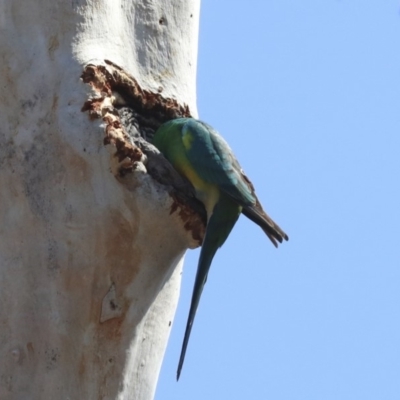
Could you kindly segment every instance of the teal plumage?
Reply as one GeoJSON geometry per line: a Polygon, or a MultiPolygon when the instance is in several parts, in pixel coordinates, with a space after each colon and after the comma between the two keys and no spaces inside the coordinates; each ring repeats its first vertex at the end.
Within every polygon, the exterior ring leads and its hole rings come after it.
{"type": "Polygon", "coordinates": [[[218,248],[222,246],[232,229],[241,213],[260,226],[275,246],[284,240],[288,240],[288,236],[281,229],[264,211],[255,193],[253,185],[244,173],[226,141],[209,124],[190,118],[180,118],[165,123],[155,133],[153,143],[180,173],[186,177],[194,186],[197,198],[204,203],[207,213],[207,227],[200,255],[190,308],[177,374],[178,380],[183,364],[193,322],[211,263],[218,248]]]}

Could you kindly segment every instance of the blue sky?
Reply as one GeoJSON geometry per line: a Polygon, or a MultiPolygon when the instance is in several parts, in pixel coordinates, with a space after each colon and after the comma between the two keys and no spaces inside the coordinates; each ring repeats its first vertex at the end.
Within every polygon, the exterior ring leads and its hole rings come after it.
{"type": "Polygon", "coordinates": [[[254,185],[265,209],[289,234],[290,240],[276,251],[258,227],[242,217],[214,260],[195,321],[185,363],[179,383],[175,380],[176,372],[198,258],[199,250],[187,252],[180,302],[159,381],[156,400],[239,399],[309,400],[400,399],[400,180],[400,3],[396,0],[304,0],[222,1],[202,0],[198,68],[198,105],[200,117],[215,127],[227,139],[254,185]]]}

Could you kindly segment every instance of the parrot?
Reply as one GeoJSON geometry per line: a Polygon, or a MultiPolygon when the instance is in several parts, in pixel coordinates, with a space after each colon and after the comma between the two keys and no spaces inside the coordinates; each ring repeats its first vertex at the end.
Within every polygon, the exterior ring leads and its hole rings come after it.
{"type": "Polygon", "coordinates": [[[205,206],[207,217],[207,223],[200,254],[186,327],[177,372],[177,380],[179,380],[195,316],[212,261],[218,249],[223,245],[241,214],[260,226],[275,247],[284,240],[288,241],[288,236],[264,211],[255,193],[255,189],[239,164],[228,144],[216,130],[206,123],[193,118],[177,118],[164,123],[155,132],[152,143],[172,165],[178,172],[189,180],[195,189],[195,197],[205,206]]]}

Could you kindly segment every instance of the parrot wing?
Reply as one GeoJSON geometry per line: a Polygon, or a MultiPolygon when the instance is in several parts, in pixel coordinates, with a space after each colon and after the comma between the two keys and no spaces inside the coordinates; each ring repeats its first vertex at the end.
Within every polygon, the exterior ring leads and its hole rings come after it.
{"type": "Polygon", "coordinates": [[[221,191],[226,194],[243,207],[243,214],[262,228],[275,247],[284,240],[288,240],[288,236],[264,211],[255,193],[254,186],[245,174],[229,146],[223,138],[209,125],[201,121],[190,119],[183,125],[182,132],[182,139],[186,152],[187,158],[201,178],[208,182],[218,185],[221,191]]]}
{"type": "Polygon", "coordinates": [[[205,181],[216,185],[240,205],[254,205],[256,201],[251,189],[243,177],[241,168],[232,151],[224,139],[210,126],[200,121],[190,119],[182,126],[182,140],[186,150],[186,156],[200,177],[205,181]]]}
{"type": "Polygon", "coordinates": [[[288,236],[268,215],[264,210],[259,200],[255,193],[255,190],[253,185],[247,176],[242,172],[243,177],[248,184],[256,200],[255,205],[243,206],[242,212],[245,216],[255,223],[260,226],[271,241],[275,247],[279,247],[277,241],[281,243],[284,240],[288,241],[289,240],[288,236]]]}

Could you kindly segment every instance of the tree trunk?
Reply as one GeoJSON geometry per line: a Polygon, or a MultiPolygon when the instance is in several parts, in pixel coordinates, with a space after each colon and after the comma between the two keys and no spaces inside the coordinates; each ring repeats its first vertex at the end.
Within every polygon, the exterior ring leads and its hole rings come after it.
{"type": "Polygon", "coordinates": [[[122,121],[116,105],[135,105],[140,132],[148,121],[147,132],[171,116],[196,115],[195,84],[199,11],[199,0],[71,0],[34,0],[28,1],[0,0],[0,326],[0,399],[121,399],[152,400],[179,294],[181,269],[185,250],[198,245],[202,234],[195,217],[177,199],[170,196],[171,190],[154,180],[147,171],[157,169],[145,145],[138,149],[122,121]],[[140,93],[129,93],[115,76],[131,76],[128,86],[136,85],[140,93]],[[176,111],[155,114],[153,104],[176,111]]]}

